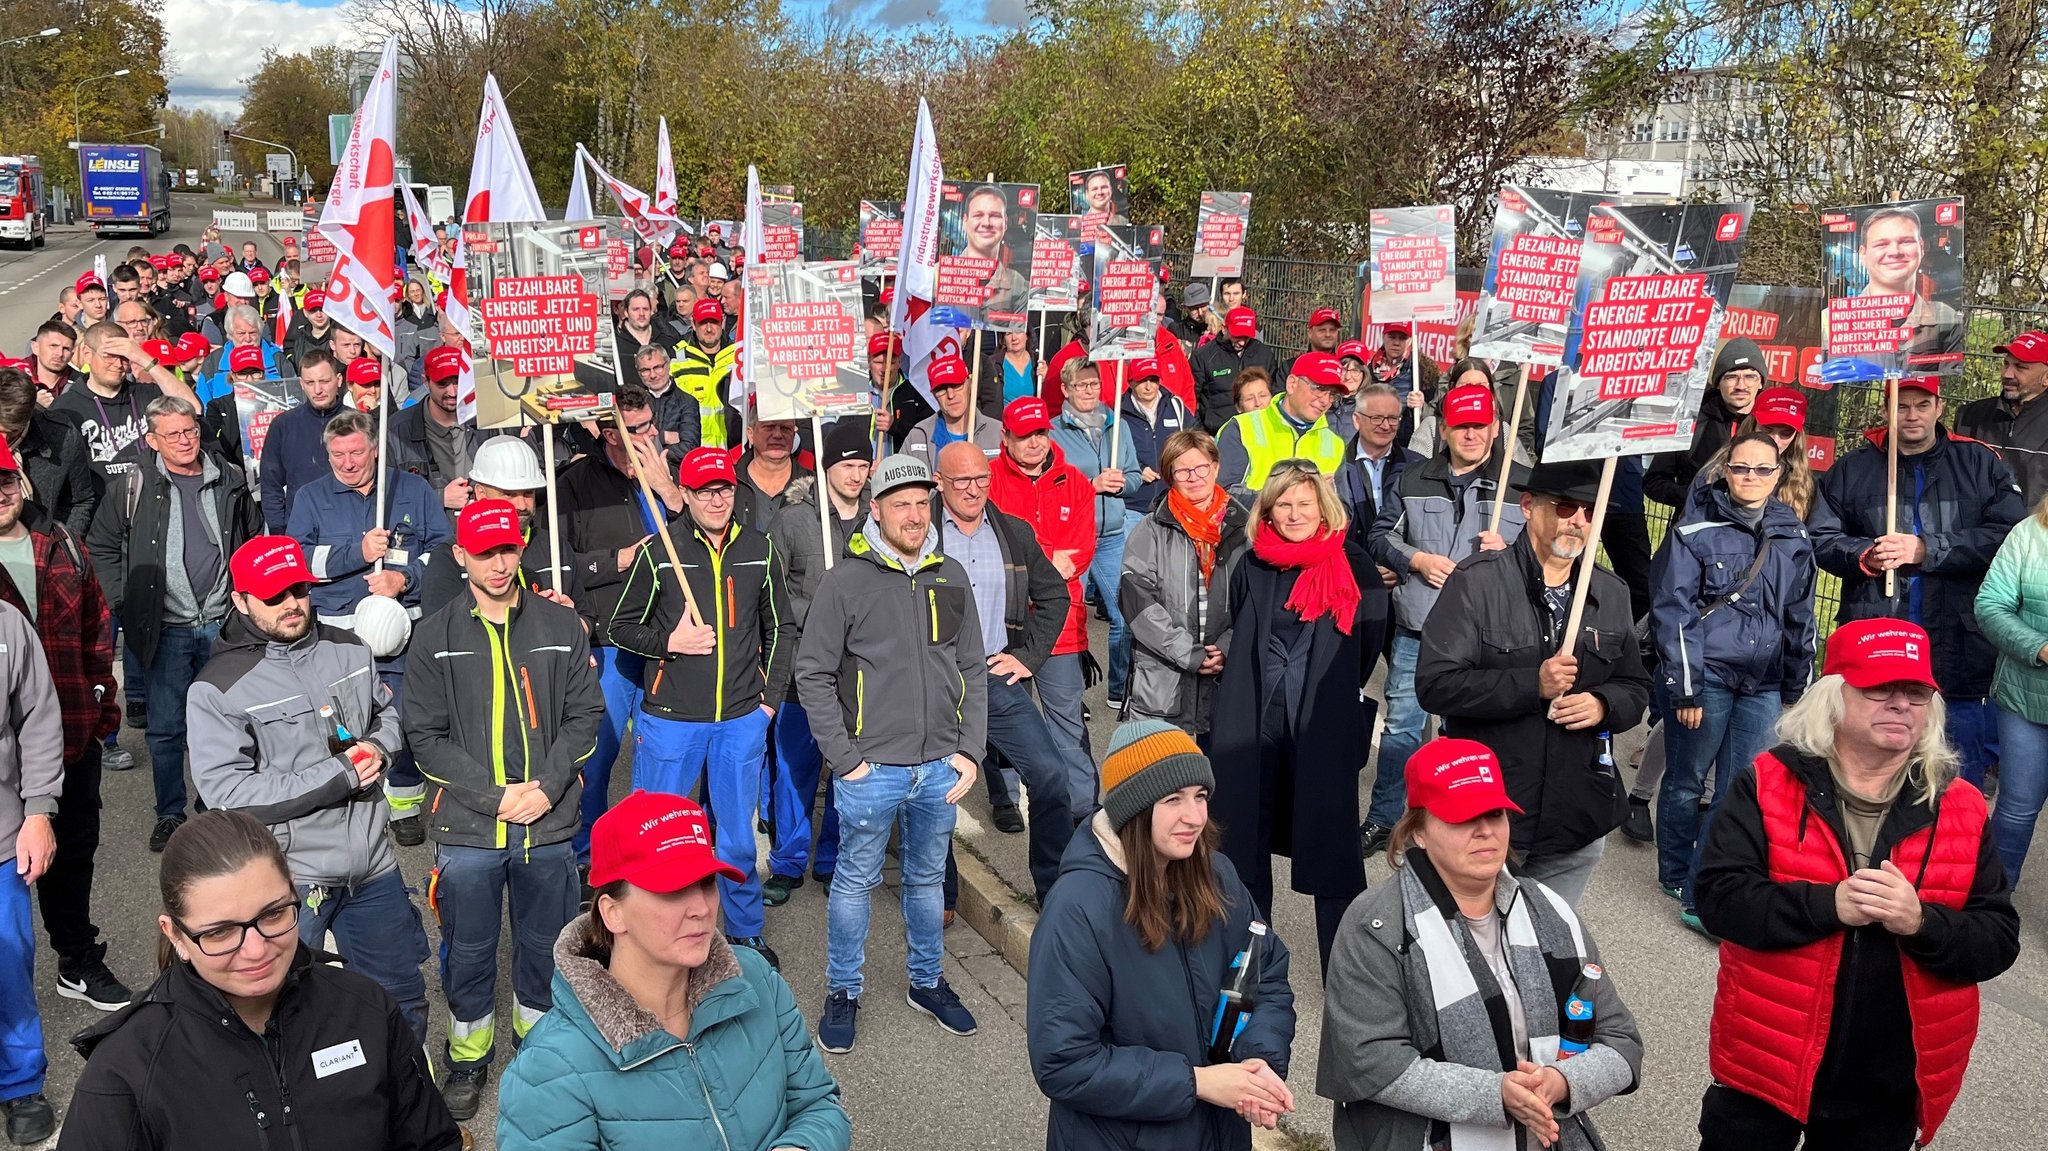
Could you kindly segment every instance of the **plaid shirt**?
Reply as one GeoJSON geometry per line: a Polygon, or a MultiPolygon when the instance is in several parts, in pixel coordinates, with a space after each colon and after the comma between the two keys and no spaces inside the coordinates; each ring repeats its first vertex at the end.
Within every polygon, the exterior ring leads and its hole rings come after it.
{"type": "MultiPolygon", "coordinates": [[[[98,580],[83,549],[66,529],[32,508],[23,512],[30,525],[37,573],[37,609],[34,618],[63,715],[65,760],[74,762],[92,742],[117,730],[122,720],[121,699],[112,672],[113,655],[109,611],[98,580]]],[[[0,567],[0,599],[27,614],[28,607],[9,573],[0,567]]]]}

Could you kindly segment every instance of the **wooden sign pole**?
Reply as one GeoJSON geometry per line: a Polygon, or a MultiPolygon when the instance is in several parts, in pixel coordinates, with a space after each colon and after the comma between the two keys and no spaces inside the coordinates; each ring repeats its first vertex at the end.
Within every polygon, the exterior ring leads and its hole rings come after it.
{"type": "Polygon", "coordinates": [[[1563,632],[1558,655],[1573,655],[1583,617],[1586,598],[1596,563],[1597,553],[1619,457],[1611,456],[1604,460],[1595,506],[1581,557],[1566,627],[1563,632]]]}
{"type": "Polygon", "coordinates": [[[543,467],[548,528],[550,573],[553,589],[559,594],[563,594],[560,533],[555,516],[557,504],[556,454],[552,424],[537,424],[543,443],[543,467]]]}
{"type": "Polygon", "coordinates": [[[826,571],[832,570],[836,549],[834,542],[831,521],[831,494],[827,479],[828,466],[825,459],[823,422],[821,417],[814,409],[810,418],[812,429],[818,488],[816,493],[821,531],[821,541],[826,571]]]}
{"type": "Polygon", "coordinates": [[[1517,442],[1516,435],[1525,400],[1528,377],[1527,366],[1517,365],[1518,374],[1511,414],[1497,479],[1493,510],[1489,519],[1488,531],[1497,534],[1509,494],[1509,479],[1517,442]]]}
{"type": "MultiPolygon", "coordinates": [[[[1886,536],[1893,535],[1897,530],[1898,462],[1898,434],[1899,430],[1898,409],[1899,377],[1894,373],[1886,377],[1887,399],[1887,428],[1886,445],[1887,467],[1886,536]]],[[[1888,599],[1896,595],[1896,569],[1887,569],[1884,574],[1884,593],[1888,599]]]]}

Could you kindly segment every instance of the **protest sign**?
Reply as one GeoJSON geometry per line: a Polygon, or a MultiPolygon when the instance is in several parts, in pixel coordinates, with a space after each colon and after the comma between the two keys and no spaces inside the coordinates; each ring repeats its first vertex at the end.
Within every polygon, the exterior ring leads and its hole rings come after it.
{"type": "Polygon", "coordinates": [[[1874,365],[1891,375],[1960,373],[1964,358],[1966,289],[1963,264],[1963,200],[1952,198],[1896,202],[1825,210],[1822,214],[1826,350],[1829,358],[1855,358],[1874,365]]]}
{"type": "Polygon", "coordinates": [[[940,217],[941,243],[934,303],[940,325],[996,331],[1024,331],[1029,304],[1032,249],[1036,226],[1038,186],[1034,184],[967,183],[949,180],[942,184],[940,217]]]}
{"type": "Polygon", "coordinates": [[[804,240],[803,206],[800,202],[784,199],[770,199],[764,190],[760,209],[762,236],[757,243],[752,237],[743,237],[742,244],[749,252],[750,263],[776,264],[801,260],[804,240]]]}
{"type": "Polygon", "coordinates": [[[1575,295],[1579,303],[1572,315],[1543,452],[1546,463],[1688,449],[1741,253],[1747,241],[1750,203],[1720,204],[1600,205],[1589,212],[1575,295]]]}
{"type": "Polygon", "coordinates": [[[262,451],[269,427],[279,415],[302,402],[303,394],[297,378],[261,379],[233,383],[235,409],[240,431],[244,467],[252,484],[258,480],[262,451]]]}
{"type": "Polygon", "coordinates": [[[864,277],[894,277],[901,243],[905,208],[904,201],[881,201],[861,200],[859,207],[859,258],[861,273],[864,277]]]}
{"type": "Polygon", "coordinates": [[[1252,196],[1250,192],[1204,191],[1200,196],[1195,244],[1191,259],[1190,276],[1195,279],[1218,279],[1242,275],[1252,196]]]}
{"type": "Polygon", "coordinates": [[[1369,235],[1374,318],[1380,321],[1443,321],[1455,316],[1454,208],[1446,205],[1371,210],[1369,235]]]}
{"type": "Polygon", "coordinates": [[[1719,340],[1720,346],[1737,337],[1755,341],[1764,354],[1766,386],[1796,386],[1807,392],[1808,462],[1815,471],[1826,471],[1835,459],[1836,445],[1833,434],[1838,403],[1829,393],[1835,385],[1823,378],[1819,369],[1823,358],[1822,330],[1825,295],[1820,289],[1739,283],[1733,286],[1719,340]]]}
{"type": "Polygon", "coordinates": [[[745,329],[750,341],[758,341],[748,388],[758,401],[756,420],[804,420],[816,414],[831,414],[865,402],[870,390],[861,307],[861,271],[854,260],[747,266],[745,329]]]}
{"type": "Polygon", "coordinates": [[[1071,172],[1069,176],[1069,212],[1079,216],[1083,243],[1094,243],[1099,239],[1104,228],[1114,226],[1129,226],[1129,189],[1126,165],[1118,164],[1071,172]]]}
{"type": "Polygon", "coordinates": [[[486,223],[465,227],[463,239],[477,386],[477,425],[487,429],[521,424],[520,402],[531,392],[551,393],[574,387],[567,377],[581,378],[607,392],[615,376],[613,339],[609,338],[612,269],[620,252],[629,250],[636,232],[625,220],[486,223]]]}
{"type": "Polygon", "coordinates": [[[1045,312],[1072,312],[1078,307],[1082,285],[1086,278],[1081,258],[1081,217],[1075,215],[1042,213],[1037,216],[1031,266],[1030,310],[1045,312]]]}
{"type": "Polygon", "coordinates": [[[1596,192],[1573,192],[1509,185],[1501,189],[1470,350],[1471,356],[1532,365],[1561,365],[1573,303],[1586,215],[1596,204],[1637,202],[1628,197],[1596,192]]]}
{"type": "Polygon", "coordinates": [[[1102,238],[1093,245],[1090,281],[1091,309],[1087,351],[1092,360],[1126,360],[1155,355],[1160,299],[1159,271],[1163,233],[1162,227],[1105,227],[1102,238]]]}

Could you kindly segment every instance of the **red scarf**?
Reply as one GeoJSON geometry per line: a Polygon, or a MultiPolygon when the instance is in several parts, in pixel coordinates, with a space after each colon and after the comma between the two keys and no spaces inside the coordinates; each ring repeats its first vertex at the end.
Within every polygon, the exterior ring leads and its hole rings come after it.
{"type": "Polygon", "coordinates": [[[1206,509],[1197,507],[1176,489],[1168,488],[1168,510],[1194,545],[1198,558],[1203,582],[1206,587],[1211,582],[1220,543],[1222,523],[1229,501],[1224,492],[1212,489],[1210,504],[1206,509]]]}
{"type": "Polygon", "coordinates": [[[1311,623],[1328,613],[1341,633],[1350,636],[1362,594],[1344,553],[1344,537],[1325,526],[1316,536],[1298,543],[1285,540],[1277,530],[1266,524],[1257,532],[1252,543],[1254,553],[1275,568],[1301,571],[1286,606],[1297,611],[1302,622],[1311,623]]]}

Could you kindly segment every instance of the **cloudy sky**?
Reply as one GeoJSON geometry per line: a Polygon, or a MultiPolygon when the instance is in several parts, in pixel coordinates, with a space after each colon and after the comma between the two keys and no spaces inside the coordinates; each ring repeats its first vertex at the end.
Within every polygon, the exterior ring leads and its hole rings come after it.
{"type": "MultiPolygon", "coordinates": [[[[342,12],[342,0],[164,0],[162,15],[177,68],[169,86],[172,104],[232,114],[239,109],[245,79],[254,71],[267,45],[286,53],[357,39],[342,12]]],[[[837,17],[895,27],[942,19],[958,31],[970,33],[1017,26],[1027,19],[1029,0],[784,0],[785,8],[798,15],[828,12],[837,17]]]]}

